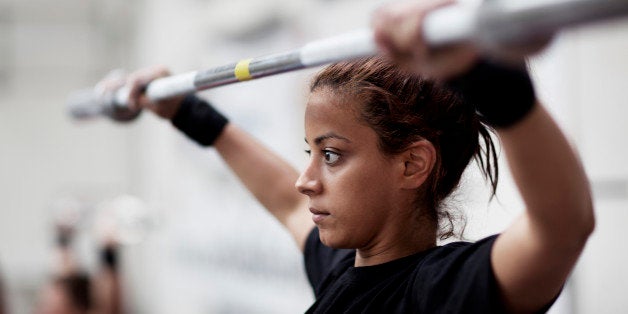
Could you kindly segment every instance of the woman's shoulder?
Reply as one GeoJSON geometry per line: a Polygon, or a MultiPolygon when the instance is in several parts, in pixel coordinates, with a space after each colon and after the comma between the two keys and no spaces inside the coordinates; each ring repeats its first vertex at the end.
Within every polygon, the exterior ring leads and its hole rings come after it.
{"type": "Polygon", "coordinates": [[[446,251],[450,250],[454,250],[459,248],[472,247],[481,246],[487,244],[487,243],[491,243],[497,238],[498,234],[494,234],[485,237],[478,240],[473,241],[465,240],[455,241],[444,244],[437,247],[441,248],[446,251]]]}
{"type": "Polygon", "coordinates": [[[423,260],[423,264],[437,263],[442,265],[448,261],[457,262],[468,259],[473,259],[478,256],[486,257],[490,257],[490,252],[494,242],[498,236],[496,233],[495,235],[491,235],[476,241],[460,241],[450,242],[446,244],[435,247],[425,254],[425,258],[423,260]]]}
{"type": "Polygon", "coordinates": [[[449,243],[435,248],[428,252],[416,267],[414,271],[412,289],[413,295],[422,296],[416,300],[422,308],[437,308],[442,305],[450,309],[457,309],[451,312],[490,313],[501,313],[502,309],[497,282],[491,264],[491,251],[497,235],[493,235],[474,242],[461,241],[449,243]]]}
{"type": "Polygon", "coordinates": [[[479,274],[489,277],[493,277],[493,270],[491,264],[491,251],[498,235],[491,235],[476,241],[461,241],[451,242],[434,248],[427,252],[416,267],[417,275],[424,278],[431,277],[435,279],[439,282],[447,282],[452,279],[459,280],[468,276],[472,277],[479,274]]]}

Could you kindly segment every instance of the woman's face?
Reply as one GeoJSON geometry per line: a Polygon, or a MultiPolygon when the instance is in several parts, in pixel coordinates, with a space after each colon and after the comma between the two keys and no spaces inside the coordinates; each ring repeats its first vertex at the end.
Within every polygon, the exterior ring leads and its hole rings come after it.
{"type": "Polygon", "coordinates": [[[297,181],[296,186],[299,191],[309,197],[309,205],[314,221],[319,228],[321,241],[326,245],[337,248],[367,248],[392,232],[395,224],[390,222],[399,218],[401,190],[399,186],[400,172],[403,173],[403,163],[396,157],[385,156],[378,148],[378,138],[373,129],[358,120],[357,108],[359,104],[354,101],[341,99],[328,89],[324,88],[311,93],[305,113],[305,134],[311,157],[308,165],[297,181]]]}

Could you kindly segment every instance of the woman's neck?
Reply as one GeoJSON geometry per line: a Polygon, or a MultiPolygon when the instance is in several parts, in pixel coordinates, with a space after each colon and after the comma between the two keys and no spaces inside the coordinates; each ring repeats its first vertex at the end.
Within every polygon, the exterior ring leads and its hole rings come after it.
{"type": "Polygon", "coordinates": [[[424,219],[414,217],[413,219],[406,219],[394,224],[389,224],[387,230],[382,230],[367,246],[356,249],[356,257],[354,266],[358,267],[365,266],[371,266],[381,264],[424,251],[436,246],[436,234],[437,226],[433,222],[427,221],[427,217],[424,219]]]}

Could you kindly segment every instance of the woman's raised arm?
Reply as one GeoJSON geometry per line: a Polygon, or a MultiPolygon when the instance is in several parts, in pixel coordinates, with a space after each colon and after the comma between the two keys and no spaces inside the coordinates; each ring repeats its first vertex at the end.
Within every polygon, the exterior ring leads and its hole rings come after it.
{"type": "Polygon", "coordinates": [[[497,239],[492,254],[492,263],[506,302],[511,308],[519,310],[532,310],[550,302],[560,291],[583,249],[587,239],[594,227],[594,216],[590,190],[584,170],[572,148],[554,121],[542,106],[536,105],[525,119],[513,127],[498,131],[506,154],[509,165],[526,207],[526,211],[497,239]]]}

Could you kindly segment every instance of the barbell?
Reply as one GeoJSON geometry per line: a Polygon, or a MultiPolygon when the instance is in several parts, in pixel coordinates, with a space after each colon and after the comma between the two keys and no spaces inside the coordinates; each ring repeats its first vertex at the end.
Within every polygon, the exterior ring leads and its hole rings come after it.
{"type": "MultiPolygon", "coordinates": [[[[484,2],[480,4],[457,4],[435,10],[426,16],[423,27],[424,37],[430,47],[437,48],[457,43],[466,42],[471,43],[488,56],[498,58],[508,49],[525,49],[526,45],[536,44],[540,40],[546,40],[562,29],[614,18],[628,16],[628,0],[499,0],[484,2]]],[[[363,29],[337,36],[310,42],[299,48],[280,53],[254,58],[246,59],[220,66],[171,76],[154,80],[146,88],[146,94],[149,99],[156,101],[224,85],[361,57],[372,56],[378,53],[372,30],[363,29]]],[[[129,89],[122,87],[114,93],[108,94],[99,93],[94,88],[73,92],[67,102],[71,117],[82,119],[105,115],[117,121],[129,121],[137,117],[140,111],[128,109],[127,103],[129,89]]]]}

